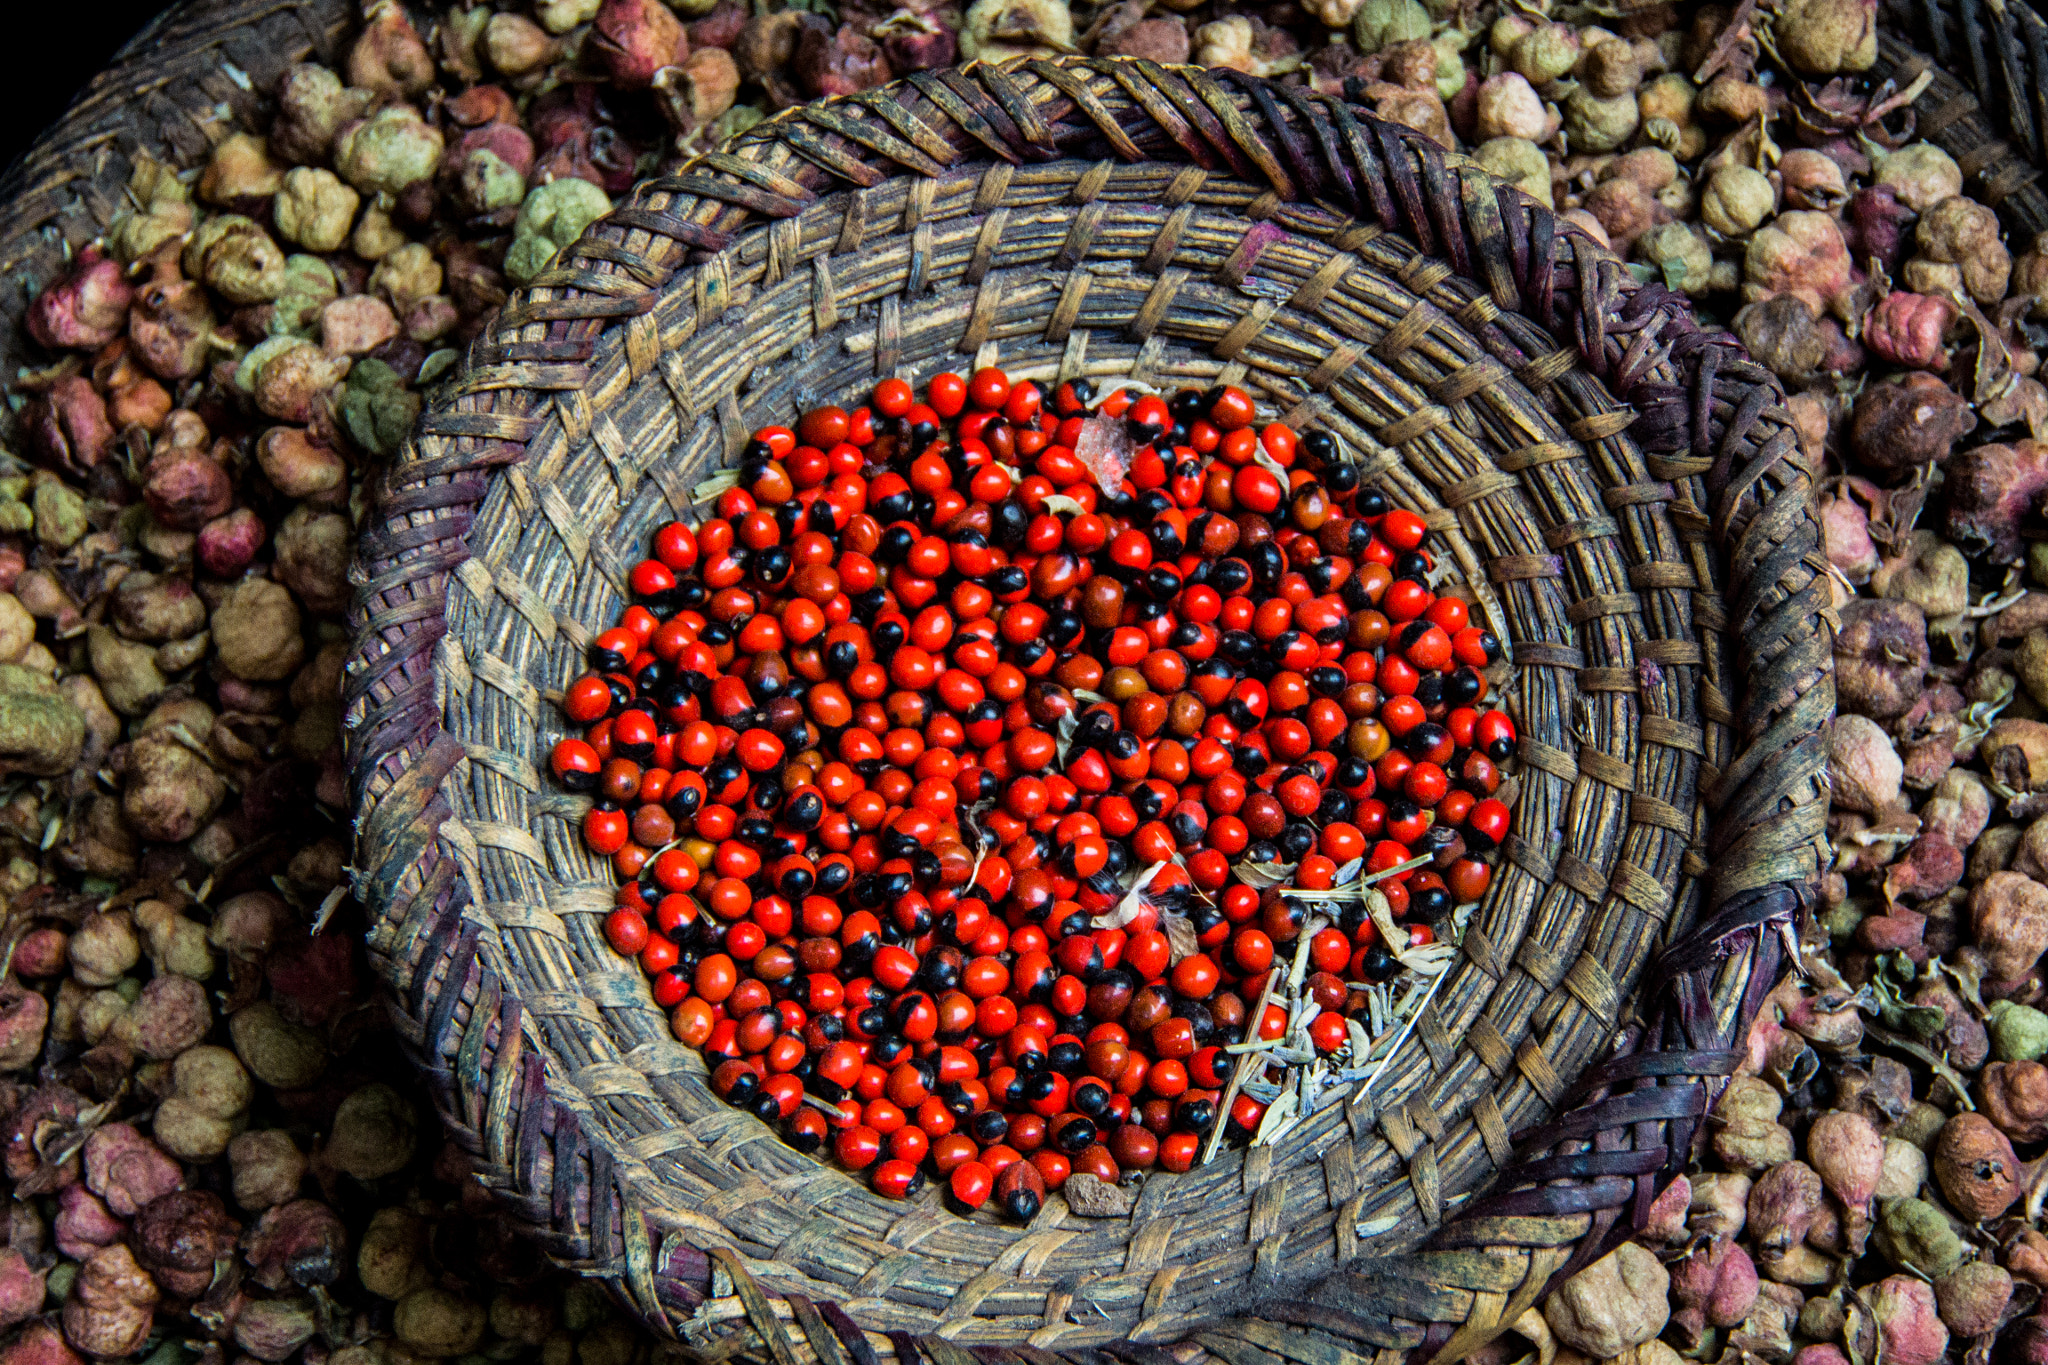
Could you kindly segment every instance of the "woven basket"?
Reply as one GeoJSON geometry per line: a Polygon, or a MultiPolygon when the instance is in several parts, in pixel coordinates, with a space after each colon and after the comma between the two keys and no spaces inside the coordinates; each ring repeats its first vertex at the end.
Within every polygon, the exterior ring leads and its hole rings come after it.
{"type": "Polygon", "coordinates": [[[1148,62],[1065,59],[943,72],[776,117],[731,148],[643,186],[509,306],[389,473],[362,544],[357,642],[345,700],[358,805],[357,890],[372,913],[371,956],[394,988],[402,1032],[486,1182],[561,1262],[612,1282],[638,1312],[710,1358],[932,1363],[1063,1359],[1339,1365],[1416,1350],[1455,1359],[1511,1325],[1549,1284],[1627,1234],[1686,1156],[1733,1040],[1776,973],[1779,936],[1813,881],[1824,812],[1822,727],[1832,712],[1830,592],[1793,425],[1773,377],[1554,215],[1416,134],[1295,88],[1148,62]],[[1145,1183],[1128,1218],[1082,1219],[1055,1195],[1028,1228],[880,1198],[712,1096],[700,1056],[674,1042],[641,974],[600,936],[614,883],[576,837],[583,801],[552,786],[543,762],[593,628],[621,609],[624,569],[709,471],[735,461],[750,429],[822,401],[857,402],[878,378],[995,362],[1028,377],[1137,374],[1172,383],[1241,382],[1294,421],[1328,426],[1437,530],[1511,648],[1521,740],[1518,831],[1454,966],[1373,1090],[1324,1107],[1282,1141],[1145,1183]],[[1643,1013],[1625,1003],[1661,949],[1643,1013]]]}
{"type": "MultiPolygon", "coordinates": [[[[0,290],[0,374],[7,377],[51,363],[21,326],[30,300],[65,270],[70,254],[96,237],[127,204],[125,190],[138,152],[184,169],[202,165],[214,144],[237,132],[266,125],[272,91],[288,65],[306,59],[335,61],[352,17],[349,0],[193,0],[170,8],[133,38],[89,84],[69,109],[0,179],[0,274],[10,287],[0,290]]],[[[13,445],[17,420],[12,407],[0,404],[0,441],[13,445]]]]}

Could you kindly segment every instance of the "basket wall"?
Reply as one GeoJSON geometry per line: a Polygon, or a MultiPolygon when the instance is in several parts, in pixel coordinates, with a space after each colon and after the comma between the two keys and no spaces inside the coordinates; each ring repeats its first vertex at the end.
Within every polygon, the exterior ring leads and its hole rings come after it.
{"type": "Polygon", "coordinates": [[[424,418],[365,541],[363,621],[348,697],[364,900],[383,917],[373,945],[453,1125],[559,1256],[618,1281],[643,1314],[706,1333],[733,1317],[780,1361],[788,1320],[827,1358],[799,1303],[839,1299],[863,1326],[1031,1348],[1169,1339],[1212,1313],[1325,1276],[1361,1252],[1436,1245],[1389,1272],[1326,1287],[1350,1303],[1368,1350],[1472,1344],[1532,1303],[1545,1281],[1643,1213],[1660,1177],[1678,1168],[1753,986],[1749,951],[1812,874],[1820,819],[1818,725],[1832,707],[1827,589],[1793,434],[1773,380],[1586,239],[1421,138],[1297,92],[1140,63],[1066,61],[946,74],[778,118],[734,150],[645,186],[507,309],[445,408],[424,418]],[[1056,1197],[1028,1229],[878,1199],[709,1095],[700,1058],[672,1043],[639,975],[602,944],[609,874],[582,854],[572,825],[583,806],[543,779],[559,690],[653,525],[688,508],[690,484],[734,454],[750,428],[903,371],[917,375],[995,357],[1014,371],[1240,378],[1297,419],[1329,423],[1439,526],[1511,642],[1524,696],[1521,831],[1456,970],[1372,1094],[1321,1111],[1278,1146],[1149,1183],[1129,1219],[1079,1219],[1056,1197]],[[1649,954],[1687,929],[1697,907],[1711,913],[1680,952],[1685,974],[1592,1097],[1632,1116],[1591,1154],[1574,1126],[1536,1145],[1563,1155],[1476,1222],[1451,1217],[1477,1187],[1517,1161],[1511,1133],[1575,1102],[1573,1078],[1608,1045],[1649,954]],[[1719,598],[1709,521],[1731,537],[1736,587],[1719,598]]]}

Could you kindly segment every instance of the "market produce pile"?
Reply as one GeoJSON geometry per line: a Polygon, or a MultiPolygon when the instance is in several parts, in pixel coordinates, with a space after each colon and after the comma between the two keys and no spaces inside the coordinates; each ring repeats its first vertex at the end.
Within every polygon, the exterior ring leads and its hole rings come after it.
{"type": "Polygon", "coordinates": [[[1811,1365],[2048,1358],[2048,1239],[2038,1227],[2048,1131],[2048,1022],[2039,960],[2048,943],[2048,477],[2048,393],[2035,374],[2048,251],[2007,237],[1950,157],[1916,138],[1905,92],[1868,86],[1877,15],[1863,0],[1663,5],[1627,12],[1388,0],[1269,5],[981,0],[964,9],[594,0],[404,9],[373,0],[337,65],[293,68],[266,127],[222,137],[204,167],[137,166],[128,210],[39,292],[28,321],[42,361],[7,382],[21,435],[0,470],[0,884],[8,906],[0,1000],[0,1158],[14,1194],[0,1256],[0,1365],[137,1357],[396,1365],[427,1358],[630,1365],[662,1350],[586,1283],[555,1274],[488,1213],[463,1153],[440,1137],[375,1000],[345,879],[347,821],[337,728],[349,556],[372,480],[466,340],[629,185],[789,104],[967,58],[1074,50],[1227,66],[1340,93],[1480,159],[1724,323],[1784,379],[1823,492],[1828,554],[1838,576],[1842,716],[1831,744],[1836,862],[1809,938],[1808,976],[1775,994],[1715,1118],[1702,1168],[1660,1204],[1649,1235],[1575,1278],[1488,1358],[1792,1359],[1811,1365]]]}

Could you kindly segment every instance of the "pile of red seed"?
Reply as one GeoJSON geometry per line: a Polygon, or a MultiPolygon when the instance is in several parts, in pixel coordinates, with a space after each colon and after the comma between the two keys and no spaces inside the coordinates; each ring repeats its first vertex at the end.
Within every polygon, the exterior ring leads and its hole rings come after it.
{"type": "MultiPolygon", "coordinates": [[[[1484,894],[1510,811],[1495,795],[1516,736],[1481,672],[1500,651],[1459,598],[1434,594],[1425,522],[1361,482],[1328,433],[1257,424],[1251,399],[1234,386],[1161,398],[1063,383],[1053,395],[986,369],[932,379],[922,400],[904,380],[884,381],[866,408],[825,407],[757,433],[710,521],[664,526],[630,580],[636,602],[599,639],[562,705],[584,736],[560,740],[551,758],[559,780],[596,798],[582,832],[623,883],[605,932],[617,951],[638,957],[679,1039],[707,1054],[715,1092],[869,1178],[878,1192],[907,1197],[934,1173],[963,1210],[992,1198],[1025,1220],[1072,1172],[1187,1171],[1217,1124],[1239,1138],[1258,1128],[1265,1106],[1243,1092],[1219,1112],[1234,1063],[1268,1074],[1270,1062],[1238,1051],[1270,978],[1306,950],[1311,1042],[1324,1054],[1352,1045],[1347,1020],[1455,908],[1484,894]],[[1408,943],[1388,946],[1356,896],[1304,945],[1302,897],[1364,872],[1378,881],[1408,943]]],[[[1256,1036],[1280,1038],[1287,1012],[1267,1003],[1256,1036]]]]}

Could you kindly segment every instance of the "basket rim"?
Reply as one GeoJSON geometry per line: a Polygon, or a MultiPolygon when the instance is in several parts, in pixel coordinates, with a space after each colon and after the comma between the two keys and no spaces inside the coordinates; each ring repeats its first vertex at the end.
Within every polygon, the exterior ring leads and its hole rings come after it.
{"type": "MultiPolygon", "coordinates": [[[[632,260],[621,260],[622,243],[640,243],[646,239],[648,219],[663,207],[649,197],[650,193],[674,195],[687,190],[704,191],[711,177],[687,169],[677,175],[655,183],[652,191],[643,190],[631,205],[615,213],[609,223],[601,223],[574,251],[582,266],[564,264],[536,282],[536,287],[517,296],[508,307],[500,332],[492,341],[481,346],[471,356],[472,395],[488,390],[480,403],[472,398],[466,412],[432,414],[423,421],[420,445],[407,452],[415,457],[409,470],[401,466],[401,472],[411,478],[440,479],[457,473],[464,465],[456,449],[466,440],[471,446],[469,464],[488,463],[493,465],[512,462],[514,455],[501,447],[503,441],[533,437],[535,423],[530,419],[511,420],[499,395],[512,391],[499,387],[525,359],[509,360],[509,354],[519,346],[559,346],[570,339],[561,325],[548,326],[549,320],[588,315],[557,307],[557,303],[567,297],[572,303],[574,291],[581,289],[586,297],[608,300],[596,310],[613,324],[607,328],[601,324],[592,331],[607,330],[612,359],[630,367],[638,364],[633,354],[636,345],[635,328],[639,329],[639,345],[644,351],[651,338],[657,340],[658,324],[638,321],[652,317],[644,302],[630,310],[617,304],[630,293],[620,283],[622,277],[631,275],[632,260]],[[440,447],[448,453],[436,456],[423,453],[434,448],[436,436],[444,438],[440,447]],[[474,377],[481,372],[486,376],[479,384],[474,377]],[[531,335],[521,335],[521,328],[530,329],[531,335]],[[631,322],[619,323],[621,318],[633,318],[631,322]],[[480,445],[487,448],[480,451],[473,448],[480,445]],[[495,421],[489,415],[494,412],[498,415],[495,421]],[[641,233],[637,238],[629,234],[641,233]]],[[[1086,109],[1090,99],[1100,104],[1102,100],[1119,98],[1119,90],[1129,95],[1146,114],[1165,113],[1168,117],[1159,121],[1170,129],[1177,120],[1179,132],[1188,132],[1191,122],[1199,128],[1202,105],[1187,98],[1190,87],[1216,116],[1214,120],[1238,141],[1214,149],[1230,156],[1227,148],[1235,146],[1240,153],[1229,158],[1235,163],[1232,168],[1254,173],[1261,172],[1271,181],[1277,173],[1283,182],[1288,174],[1271,148],[1261,144],[1247,117],[1247,109],[1264,114],[1272,121],[1265,127],[1267,132],[1280,131],[1284,152],[1294,158],[1299,148],[1285,141],[1286,117],[1260,83],[1243,80],[1234,84],[1250,97],[1233,103],[1227,97],[1217,99],[1223,88],[1196,72],[1176,71],[1171,73],[1147,63],[1062,61],[1058,63],[1034,62],[1025,67],[1012,66],[999,73],[970,67],[956,80],[937,78],[925,83],[913,81],[895,91],[896,97],[908,102],[914,97],[909,86],[924,98],[917,107],[928,118],[933,107],[946,110],[949,102],[954,108],[962,107],[963,97],[958,88],[976,80],[983,83],[980,111],[969,109],[969,125],[975,112],[991,113],[1015,120],[1013,128],[1027,124],[1036,110],[1019,101],[1018,90],[1012,78],[1035,77],[1046,87],[1053,87],[1051,98],[1066,97],[1070,108],[1086,109]],[[1181,102],[1177,108],[1165,104],[1164,92],[1181,91],[1181,102]],[[1257,155],[1261,150],[1266,154],[1261,161],[1257,155]],[[1250,163],[1259,160],[1256,168],[1250,163]]],[[[372,814],[365,820],[366,842],[363,860],[366,898],[376,905],[385,900],[399,879],[408,875],[409,864],[392,871],[389,864],[395,860],[387,855],[397,852],[418,853],[433,838],[431,830],[423,840],[417,826],[431,788],[438,786],[461,756],[451,753],[447,745],[435,745],[422,756],[422,764],[404,769],[396,785],[377,790],[379,782],[378,763],[389,756],[361,739],[365,731],[358,727],[357,773],[365,789],[365,805],[372,807],[372,814]],[[396,791],[403,799],[396,803],[398,810],[406,814],[407,837],[398,849],[379,845],[372,836],[396,832],[386,808],[394,804],[388,799],[396,791]],[[431,780],[421,781],[423,772],[432,774],[431,780]]],[[[1765,823],[1775,831],[1770,838],[1776,841],[1758,866],[1773,873],[1782,868],[1790,868],[1795,874],[1810,869],[1812,860],[1811,827],[1817,823],[1810,808],[1812,791],[1812,763],[1809,751],[1805,759],[1807,770],[1802,778],[1796,777],[1785,783],[1764,783],[1766,793],[1789,792],[1792,806],[1787,819],[1765,823]],[[1797,800],[1801,780],[1805,780],[1807,801],[1803,806],[1797,800]]],[[[750,164],[731,155],[705,159],[705,163],[726,174],[725,193],[717,197],[740,202],[747,207],[757,207],[770,193],[794,204],[792,190],[803,191],[805,187],[773,166],[763,168],[758,161],[750,164]],[[735,181],[739,182],[740,189],[731,188],[735,181]]],[[[462,992],[440,987],[437,1000],[432,983],[444,955],[443,950],[454,945],[455,937],[453,917],[444,917],[433,936],[422,959],[424,971],[418,970],[410,964],[400,964],[397,975],[411,978],[397,983],[412,988],[414,1012],[426,1012],[431,1006],[431,1014],[443,1017],[444,1027],[454,1007],[451,999],[462,992]]],[[[856,146],[872,151],[874,142],[888,138],[889,133],[870,127],[865,138],[859,135],[863,130],[842,116],[838,120],[819,119],[813,110],[811,115],[842,140],[836,148],[829,143],[809,146],[806,150],[814,159],[830,165],[852,180],[865,181],[871,188],[884,182],[871,170],[863,177],[859,163],[849,163],[845,147],[856,146]]],[[[380,635],[376,621],[365,618],[363,631],[351,693],[351,721],[359,727],[369,724],[372,714],[367,706],[369,682],[359,680],[364,673],[388,673],[388,654],[391,641],[380,635]]],[[[1800,653],[1796,695],[1790,700],[1781,702],[1773,712],[1779,719],[1788,714],[1796,717],[1789,728],[1796,730],[1800,724],[1813,725],[1814,700],[1825,690],[1831,694],[1831,687],[1826,678],[1827,650],[1821,649],[1817,662],[1811,657],[1812,651],[1808,649],[1800,653]]],[[[1776,436],[1760,443],[1769,449],[1754,477],[1743,481],[1745,487],[1733,491],[1723,490],[1720,500],[1724,519],[1747,498],[1757,498],[1760,487],[1759,478],[1769,483],[1787,477],[1794,486],[1806,478],[1804,471],[1786,461],[1787,445],[1780,431],[1776,436]]],[[[1418,156],[1426,174],[1433,168],[1447,165],[1449,159],[1419,148],[1420,139],[1404,132],[1374,130],[1387,146],[1390,160],[1393,156],[1418,156]]],[[[394,572],[403,573],[403,563],[412,550],[400,546],[389,558],[377,559],[373,548],[371,562],[363,569],[374,591],[375,585],[390,580],[394,572]]],[[[797,119],[781,119],[781,125],[742,142],[740,150],[744,152],[750,144],[771,144],[781,141],[795,142],[804,135],[794,125],[797,119]]],[[[715,257],[717,247],[723,247],[724,242],[713,243],[709,232],[701,228],[692,229],[686,225],[680,234],[674,233],[675,223],[664,225],[672,240],[696,246],[715,257]]],[[[1782,881],[1781,876],[1767,876],[1752,886],[1735,885],[1724,888],[1719,900],[1724,907],[1744,899],[1740,892],[1767,892],[1782,881]]],[[[558,381],[548,387],[556,412],[567,412],[577,402],[589,404],[582,387],[563,388],[558,381]],[[563,392],[579,396],[564,403],[563,392]]],[[[1646,287],[1632,290],[1613,279],[1614,271],[1610,269],[1601,283],[1619,297],[1618,302],[1632,294],[1637,302],[1649,302],[1653,307],[1663,301],[1646,287]]],[[[1598,276],[1603,255],[1588,242],[1580,240],[1571,242],[1582,268],[1591,266],[1591,274],[1598,276]]],[[[1740,973],[1723,973],[1722,999],[1746,997],[1749,983],[1740,973]]],[[[1763,760],[1746,764],[1738,758],[1716,776],[1717,786],[1739,774],[1756,772],[1763,760]]],[[[1768,395],[1774,383],[1759,371],[1745,377],[1753,392],[1764,394],[1766,404],[1758,406],[1769,412],[1768,395]]],[[[1673,478],[1696,478],[1707,471],[1708,461],[1702,459],[1681,469],[1675,464],[1672,470],[1673,478]]],[[[885,152],[899,161],[912,160],[922,149],[909,147],[898,140],[896,145],[885,152]],[[910,157],[906,158],[901,151],[909,151],[910,157]]],[[[459,930],[459,936],[471,954],[475,952],[477,933],[472,926],[459,930]]],[[[1442,241],[1455,257],[1465,255],[1458,237],[1447,232],[1442,241]]],[[[1803,516],[1810,520],[1800,499],[1794,497],[1789,523],[1797,524],[1803,516]]],[[[1644,366],[1633,376],[1638,389],[1644,388],[1644,378],[1656,372],[1654,364],[1644,366]]],[[[858,108],[864,113],[877,107],[876,101],[848,101],[844,108],[858,108]]],[[[509,496],[504,490],[514,486],[509,480],[499,478],[494,496],[502,501],[509,496]]],[[[881,116],[901,131],[902,125],[898,117],[891,116],[891,107],[880,107],[881,116]]],[[[756,234],[769,240],[772,251],[775,229],[764,227],[754,230],[756,234]]],[[[401,504],[399,508],[409,531],[415,525],[411,512],[401,504]]],[[[1427,228],[1430,220],[1418,215],[1409,220],[1408,226],[1427,228]]],[[[443,1040],[430,1030],[425,1038],[437,1052],[443,1040]]],[[[523,1062],[527,1072],[536,1072],[537,1060],[529,1053],[523,1062]]],[[[1503,283],[1497,270],[1490,281],[1498,295],[1503,283]]],[[[895,115],[909,116],[903,105],[890,100],[895,115]]],[[[1589,1039],[1581,1050],[1582,1056],[1589,1056],[1597,1042],[1589,1039]]],[[[464,963],[460,978],[466,988],[471,964],[464,963]]],[[[452,884],[458,875],[450,869],[440,879],[452,884]]],[[[1183,147],[1191,145],[1199,152],[1202,144],[1191,135],[1183,147]]],[[[1733,862],[1742,863],[1744,850],[1738,845],[1733,862]]],[[[599,1218],[594,1203],[588,1216],[594,1225],[599,1218]]],[[[704,285],[700,275],[697,280],[700,303],[704,285]]],[[[651,1306],[642,1295],[636,1294],[644,1309],[651,1306]]],[[[1300,111],[1301,101],[1289,95],[1289,99],[1300,111]]],[[[1116,126],[1097,119],[1098,126],[1106,128],[1116,126]]],[[[1713,373],[1709,370],[1708,389],[1712,389],[1713,373]]],[[[788,223],[797,221],[785,215],[781,221],[788,223]]],[[[464,535],[468,535],[471,523],[465,522],[464,535]]],[[[1726,783],[1725,790],[1733,790],[1735,783],[1726,783]]],[[[1704,492],[1699,500],[1703,506],[1707,500],[1704,492]]],[[[1501,310],[1495,309],[1495,321],[1499,320],[1501,310]]],[[[960,141],[967,141],[968,134],[960,134],[960,141]]],[[[592,376],[586,374],[581,382],[587,383],[592,376]]],[[[414,683],[412,693],[417,694],[420,688],[414,683]]],[[[1510,282],[1506,287],[1511,294],[1514,286],[1510,282]]],[[[1114,144],[1117,137],[1110,133],[1110,141],[1114,144]]],[[[1302,169],[1297,158],[1294,170],[1302,169]]],[[[1403,1121],[1397,1117],[1394,1121],[1397,1127],[1403,1121]]],[[[1459,167],[1459,175],[1470,174],[1459,167]]],[[[1297,135],[1295,143],[1306,141],[1297,135]]],[[[1625,317],[1626,309],[1616,309],[1625,317]]],[[[1547,264],[1549,256],[1546,251],[1543,257],[1547,264]]],[[[1006,172],[1002,178],[1007,183],[1009,177],[1006,172]]],[[[1785,602],[1781,601],[1774,606],[1783,607],[1785,602]]],[[[642,271],[642,277],[654,272],[642,271]]],[[[484,989],[480,977],[479,992],[484,989]]],[[[643,356],[647,365],[653,361],[643,356]]],[[[736,407],[731,417],[738,417],[736,407]]],[[[1212,163],[1219,158],[1211,154],[1212,163]]],[[[1730,366],[1731,378],[1736,371],[1730,366]]],[[[912,180],[908,183],[930,183],[912,180]]],[[[719,237],[727,235],[720,229],[719,237]]],[[[1413,1167],[1409,1175],[1414,1179],[1413,1167]]]]}

